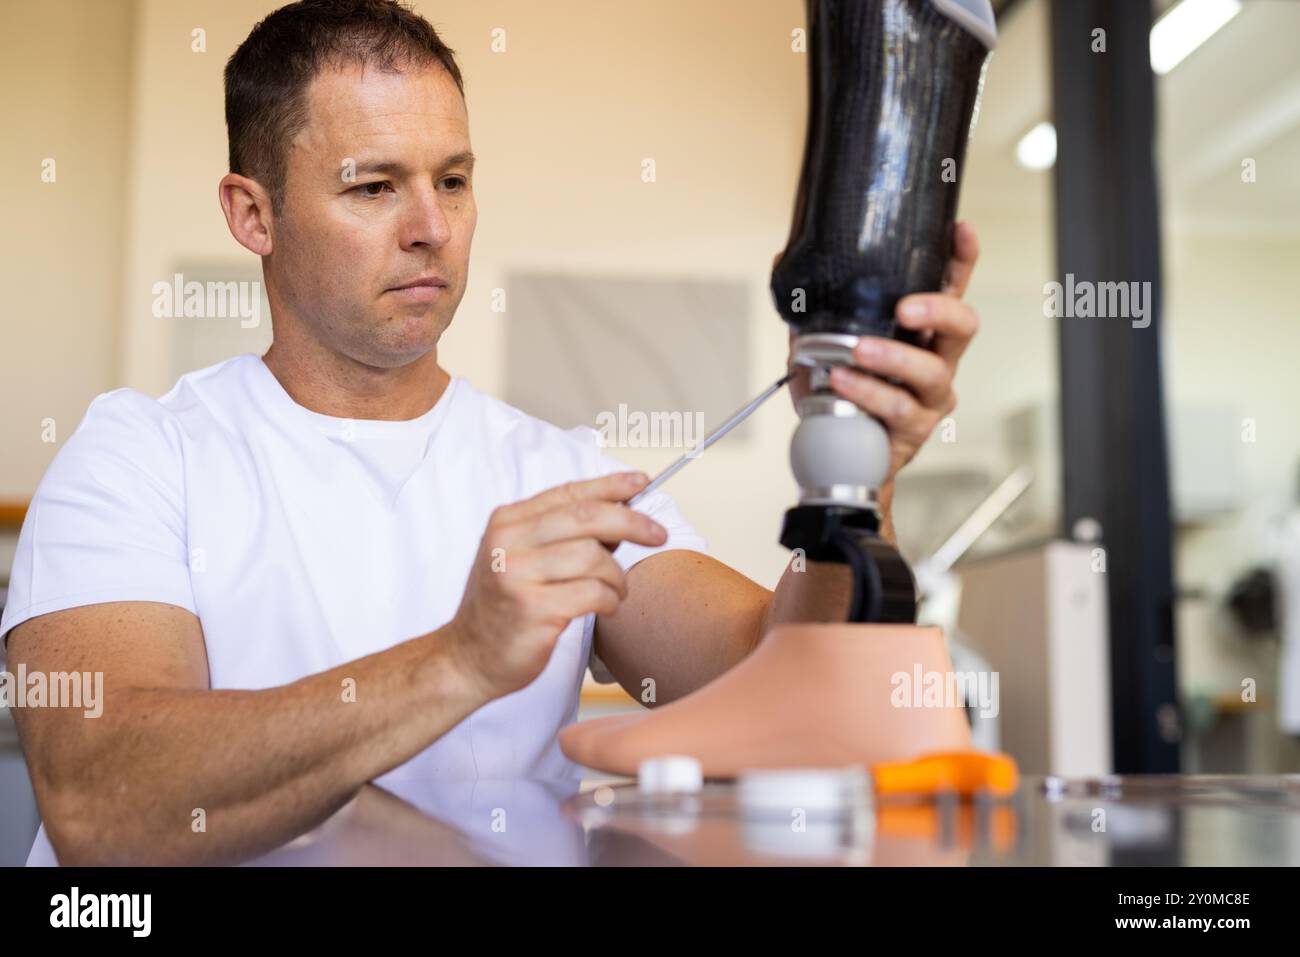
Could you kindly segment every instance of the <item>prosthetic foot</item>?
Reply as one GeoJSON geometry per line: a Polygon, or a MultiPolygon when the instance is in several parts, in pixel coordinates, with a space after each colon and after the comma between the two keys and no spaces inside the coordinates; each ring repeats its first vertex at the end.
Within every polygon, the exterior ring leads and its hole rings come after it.
{"type": "Polygon", "coordinates": [[[774,627],[750,656],[710,684],[685,697],[649,711],[588,720],[563,728],[559,740],[564,753],[582,766],[634,777],[641,760],[666,754],[684,754],[700,760],[706,778],[730,778],[747,769],[771,767],[833,767],[911,759],[930,752],[968,750],[971,746],[969,725],[960,704],[934,692],[941,674],[945,686],[952,667],[939,629],[910,626],[835,624],[787,624],[774,627]]]}

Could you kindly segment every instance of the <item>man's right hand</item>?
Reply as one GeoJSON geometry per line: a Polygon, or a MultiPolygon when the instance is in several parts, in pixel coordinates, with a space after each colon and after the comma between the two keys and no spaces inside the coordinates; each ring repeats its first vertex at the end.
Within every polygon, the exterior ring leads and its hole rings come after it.
{"type": "Polygon", "coordinates": [[[497,508],[491,515],[472,568],[460,607],[449,627],[467,674],[490,700],[526,686],[543,671],[558,638],[571,619],[591,613],[613,615],[627,593],[624,572],[612,556],[612,549],[625,540],[648,546],[663,545],[668,531],[652,519],[621,504],[642,489],[649,479],[642,472],[620,472],[590,480],[566,483],[519,502],[497,508]]]}

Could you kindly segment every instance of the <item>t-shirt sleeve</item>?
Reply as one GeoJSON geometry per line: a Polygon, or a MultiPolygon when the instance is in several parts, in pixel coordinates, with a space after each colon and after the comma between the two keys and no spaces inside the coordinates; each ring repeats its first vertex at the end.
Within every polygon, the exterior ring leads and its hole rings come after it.
{"type": "MultiPolygon", "coordinates": [[[[657,546],[646,546],[632,542],[622,542],[613,553],[614,559],[625,572],[642,560],[658,553],[674,549],[686,549],[709,554],[707,540],[685,520],[672,497],[662,490],[657,490],[635,504],[634,509],[648,515],[667,530],[667,538],[664,544],[657,546]]],[[[572,431],[580,436],[580,440],[591,444],[594,460],[592,477],[632,469],[620,461],[599,451],[598,433],[588,427],[579,427],[572,431]]],[[[593,641],[589,659],[589,665],[593,678],[600,683],[615,683],[615,679],[596,653],[593,641]]]]}
{"type": "Polygon", "coordinates": [[[154,400],[130,389],[117,389],[94,399],[81,423],[58,452],[34,494],[19,535],[0,631],[0,661],[11,629],[33,617],[74,607],[116,601],[151,601],[172,604],[195,612],[189,569],[180,432],[171,412],[154,400]]]}

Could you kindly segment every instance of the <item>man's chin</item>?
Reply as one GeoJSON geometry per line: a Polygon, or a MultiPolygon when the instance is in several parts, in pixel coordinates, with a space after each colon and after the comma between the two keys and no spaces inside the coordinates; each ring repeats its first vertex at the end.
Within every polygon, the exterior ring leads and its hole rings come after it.
{"type": "Polygon", "coordinates": [[[375,334],[363,347],[368,364],[383,368],[401,367],[419,359],[435,349],[447,325],[433,310],[425,310],[422,315],[400,312],[386,317],[381,323],[375,334]]]}

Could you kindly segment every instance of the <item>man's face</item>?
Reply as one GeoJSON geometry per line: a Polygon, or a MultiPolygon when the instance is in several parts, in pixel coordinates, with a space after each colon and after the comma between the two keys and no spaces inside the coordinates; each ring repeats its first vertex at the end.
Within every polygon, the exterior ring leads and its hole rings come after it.
{"type": "Polygon", "coordinates": [[[403,366],[431,350],[450,323],[466,288],[470,247],[478,216],[472,190],[472,162],[466,106],[452,78],[441,67],[411,68],[400,74],[352,66],[320,73],[308,89],[309,120],[290,147],[282,208],[275,221],[271,267],[278,292],[301,323],[329,349],[367,365],[388,368],[403,366]],[[429,277],[445,285],[398,288],[429,277]]]}

